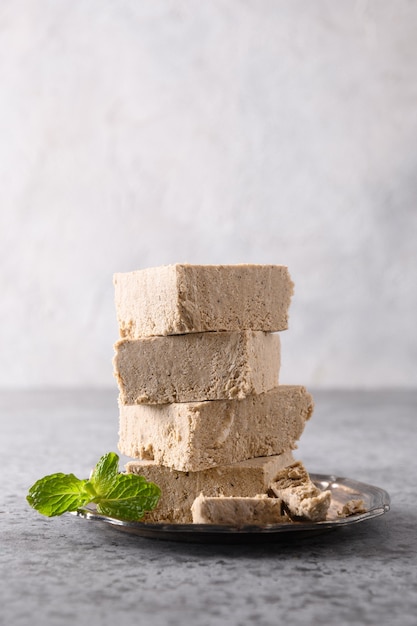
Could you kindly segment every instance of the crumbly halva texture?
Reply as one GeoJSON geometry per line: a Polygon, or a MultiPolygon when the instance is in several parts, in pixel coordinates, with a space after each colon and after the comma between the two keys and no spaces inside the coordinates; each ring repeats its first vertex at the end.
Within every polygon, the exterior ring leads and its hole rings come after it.
{"type": "Polygon", "coordinates": [[[270,332],[285,330],[288,326],[288,311],[294,286],[286,266],[276,265],[203,265],[175,264],[114,275],[115,301],[119,331],[122,338],[136,339],[140,337],[214,331],[241,330],[249,329],[270,332]]]}
{"type": "Polygon", "coordinates": [[[305,423],[313,413],[313,399],[304,387],[281,385],[261,395],[252,395],[240,400],[226,400],[168,404],[164,405],[119,405],[120,424],[119,437],[119,449],[121,453],[132,458],[153,460],[158,464],[184,471],[198,471],[221,465],[229,464],[256,457],[275,455],[294,448],[305,427],[305,423]]]}
{"type": "Polygon", "coordinates": [[[328,490],[322,491],[312,482],[308,473],[303,464],[299,460],[293,464],[283,469],[274,479],[270,486],[270,491],[275,496],[282,499],[291,517],[300,518],[317,522],[325,519],[331,502],[331,492],[328,490]]]}
{"type": "Polygon", "coordinates": [[[259,394],[278,386],[280,359],[280,339],[278,334],[250,330],[198,333],[161,337],[153,337],[134,340],[121,340],[115,344],[114,371],[120,391],[120,400],[122,404],[160,404],[206,400],[231,399],[241,399],[251,394],[259,394]]]}
{"type": "Polygon", "coordinates": [[[142,521],[148,522],[193,523],[191,509],[194,500],[201,493],[207,496],[229,496],[252,497],[258,494],[266,493],[268,487],[278,473],[285,467],[294,462],[292,452],[288,451],[280,455],[263,458],[257,458],[234,464],[221,466],[198,472],[183,472],[167,468],[151,461],[131,461],[127,463],[125,468],[127,472],[142,475],[148,480],[155,482],[161,488],[161,497],[155,510],[146,513],[142,521]]]}
{"type": "Polygon", "coordinates": [[[273,498],[269,497],[265,494],[258,494],[253,497],[229,497],[223,496],[215,497],[211,497],[200,494],[194,501],[191,508],[193,523],[208,524],[229,525],[239,527],[246,525],[262,525],[282,523],[289,523],[290,519],[282,509],[282,500],[278,498],[273,498]]]}
{"type": "Polygon", "coordinates": [[[341,509],[337,511],[338,516],[343,517],[347,517],[349,516],[362,514],[367,512],[364,500],[362,499],[351,499],[344,504],[341,509]]]}

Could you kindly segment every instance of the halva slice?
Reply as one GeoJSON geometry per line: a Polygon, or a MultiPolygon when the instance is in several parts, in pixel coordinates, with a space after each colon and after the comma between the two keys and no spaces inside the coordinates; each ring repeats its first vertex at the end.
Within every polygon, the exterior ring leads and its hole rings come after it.
{"type": "Polygon", "coordinates": [[[263,394],[248,396],[242,400],[220,400],[153,405],[142,404],[132,405],[119,404],[119,449],[121,453],[132,458],[148,459],[175,469],[194,472],[259,456],[268,456],[294,449],[313,410],[313,399],[303,386],[281,385],[263,394]]]}
{"type": "Polygon", "coordinates": [[[293,284],[286,266],[276,265],[202,265],[176,264],[122,273],[115,273],[114,278],[116,313],[121,337],[134,339],[146,336],[229,330],[240,330],[249,329],[270,332],[285,330],[288,326],[288,311],[293,291],[293,284]]]}
{"type": "Polygon", "coordinates": [[[120,426],[119,435],[119,449],[121,453],[132,458],[150,459],[162,465],[184,471],[198,471],[255,457],[275,455],[294,448],[313,410],[313,399],[304,387],[282,385],[262,394],[248,396],[241,400],[225,400],[167,404],[163,405],[119,405],[120,426]]]}
{"type": "Polygon", "coordinates": [[[281,498],[288,510],[291,517],[306,519],[315,522],[325,520],[331,501],[331,492],[328,490],[322,491],[312,482],[308,473],[303,464],[299,460],[293,464],[283,469],[276,477],[270,486],[270,490],[276,497],[281,498]]]}
{"type": "Polygon", "coordinates": [[[195,499],[201,493],[207,496],[228,496],[251,497],[266,492],[269,485],[281,469],[294,462],[291,451],[287,451],[281,455],[264,458],[258,458],[234,464],[217,467],[197,472],[183,472],[170,469],[151,461],[131,461],[127,463],[126,468],[127,473],[136,473],[157,484],[161,490],[161,497],[155,510],[146,513],[142,521],[151,522],[184,523],[192,523],[191,507],[195,499]]]}
{"type": "Polygon", "coordinates": [[[278,334],[250,331],[234,331],[198,333],[161,337],[152,337],[135,340],[121,340],[115,344],[114,372],[118,382],[121,404],[161,404],[192,401],[243,398],[248,395],[262,393],[278,385],[280,361],[280,339],[278,334]]]}
{"type": "Polygon", "coordinates": [[[252,525],[261,525],[283,523],[291,522],[289,518],[282,510],[282,499],[269,497],[265,494],[258,494],[254,497],[226,496],[211,497],[201,494],[194,500],[191,510],[193,519],[193,523],[227,525],[237,526],[252,525]]]}

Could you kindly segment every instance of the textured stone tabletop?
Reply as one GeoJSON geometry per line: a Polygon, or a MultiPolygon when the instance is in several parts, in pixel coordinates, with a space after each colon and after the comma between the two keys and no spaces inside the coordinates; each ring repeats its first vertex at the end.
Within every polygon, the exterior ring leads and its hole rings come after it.
{"type": "Polygon", "coordinates": [[[391,511],[382,517],[307,539],[258,545],[207,545],[164,542],[127,535],[115,529],[68,515],[48,520],[29,508],[24,499],[28,488],[39,477],[56,471],[71,472],[85,478],[102,453],[117,449],[117,401],[115,391],[7,392],[0,393],[2,481],[0,500],[1,550],[0,623],[8,626],[82,624],[91,626],[116,624],[191,625],[221,624],[266,626],[280,624],[397,624],[413,626],[417,625],[417,530],[416,475],[417,392],[315,392],[316,410],[305,431],[295,456],[302,459],[311,472],[336,474],[383,487],[391,494],[391,511]]]}

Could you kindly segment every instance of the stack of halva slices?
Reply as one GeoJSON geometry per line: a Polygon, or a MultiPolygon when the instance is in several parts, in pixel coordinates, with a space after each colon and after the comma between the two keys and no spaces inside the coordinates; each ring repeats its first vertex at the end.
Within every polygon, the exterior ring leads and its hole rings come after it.
{"type": "Polygon", "coordinates": [[[330,502],[330,493],[315,487],[301,462],[294,460],[292,453],[313,410],[313,399],[303,386],[279,385],[280,355],[280,332],[288,328],[288,308],[294,289],[287,267],[278,265],[199,265],[176,264],[114,275],[116,311],[121,339],[115,344],[114,371],[119,386],[119,451],[133,460],[126,464],[126,472],[142,475],[159,485],[162,494],[156,510],[146,514],[142,521],[171,523],[266,524],[302,519],[317,521],[325,518],[330,502]]]}

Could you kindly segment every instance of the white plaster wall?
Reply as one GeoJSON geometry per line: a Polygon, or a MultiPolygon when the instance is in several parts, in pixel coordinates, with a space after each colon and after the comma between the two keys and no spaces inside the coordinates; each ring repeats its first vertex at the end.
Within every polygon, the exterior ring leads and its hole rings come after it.
{"type": "Polygon", "coordinates": [[[283,334],[282,381],[325,387],[415,386],[417,382],[417,201],[417,2],[381,0],[356,2],[351,0],[220,0],[201,2],[186,0],[0,0],[0,341],[1,353],[0,386],[114,386],[111,361],[117,332],[113,301],[112,273],[175,262],[208,263],[266,262],[288,264],[296,285],[289,330],[283,334]]]}

